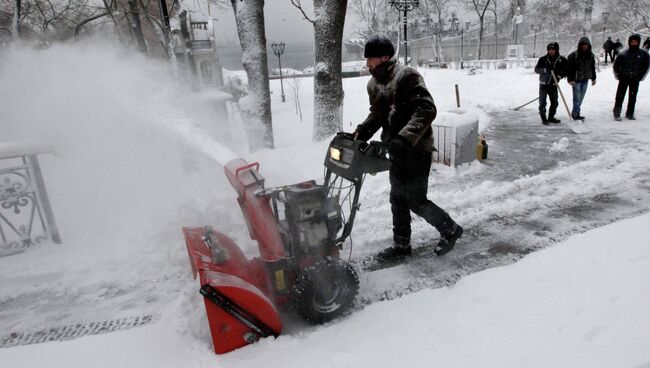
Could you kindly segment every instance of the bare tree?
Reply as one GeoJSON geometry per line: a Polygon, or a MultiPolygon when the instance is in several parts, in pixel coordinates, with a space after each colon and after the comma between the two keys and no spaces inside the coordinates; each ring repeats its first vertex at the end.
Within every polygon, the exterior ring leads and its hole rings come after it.
{"type": "Polygon", "coordinates": [[[470,8],[474,10],[478,16],[479,24],[478,47],[477,55],[480,61],[482,57],[482,44],[484,31],[485,21],[485,15],[490,5],[492,0],[469,0],[469,4],[470,8]]]}
{"type": "Polygon", "coordinates": [[[270,96],[265,32],[264,23],[264,0],[231,0],[236,22],[242,53],[242,63],[247,74],[248,80],[249,94],[238,102],[247,125],[246,129],[250,147],[253,151],[262,148],[274,148],[270,96]]]}
{"type": "Polygon", "coordinates": [[[650,28],[650,0],[613,0],[608,3],[607,9],[610,13],[610,24],[614,26],[615,28],[624,29],[630,32],[637,32],[644,28],[650,28]]]}
{"type": "Polygon", "coordinates": [[[342,46],[343,30],[347,6],[347,0],[313,0],[314,12],[317,16],[313,17],[308,16],[301,4],[301,0],[291,0],[292,4],[300,10],[306,20],[313,24],[314,30],[315,56],[314,79],[314,113],[313,140],[320,141],[342,129],[343,92],[342,83],[342,46]]]}
{"type": "Polygon", "coordinates": [[[388,0],[350,0],[348,7],[351,13],[357,16],[365,25],[366,30],[356,31],[365,37],[378,33],[388,34],[392,32],[396,29],[399,23],[399,15],[390,5],[388,0]]]}
{"type": "Polygon", "coordinates": [[[450,4],[453,0],[425,0],[420,8],[420,9],[428,19],[433,19],[437,23],[428,29],[429,33],[435,37],[435,47],[436,53],[442,62],[443,58],[441,45],[442,43],[442,31],[444,27],[445,20],[447,17],[450,4]]]}

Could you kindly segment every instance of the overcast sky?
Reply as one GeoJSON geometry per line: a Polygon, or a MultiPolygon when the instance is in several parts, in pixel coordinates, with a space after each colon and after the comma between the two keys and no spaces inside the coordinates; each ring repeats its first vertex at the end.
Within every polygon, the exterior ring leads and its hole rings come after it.
{"type": "MultiPolygon", "coordinates": [[[[286,43],[292,43],[313,42],[313,27],[308,21],[304,20],[302,13],[291,4],[290,0],[266,0],[264,9],[265,13],[266,33],[268,43],[276,41],[283,41],[286,43]]],[[[222,35],[222,39],[216,42],[223,43],[238,41],[233,11],[229,3],[225,9],[211,7],[211,15],[216,21],[215,25],[218,33],[222,35]]],[[[200,18],[207,19],[207,15],[206,6],[202,5],[203,10],[195,12],[191,18],[198,20],[200,18]]],[[[352,33],[354,28],[354,21],[349,13],[346,20],[346,34],[352,33]]],[[[304,0],[302,2],[308,15],[313,16],[312,0],[304,0]]],[[[206,0],[185,0],[183,4],[185,6],[191,7],[193,2],[196,10],[198,2],[204,3],[206,0]]]]}

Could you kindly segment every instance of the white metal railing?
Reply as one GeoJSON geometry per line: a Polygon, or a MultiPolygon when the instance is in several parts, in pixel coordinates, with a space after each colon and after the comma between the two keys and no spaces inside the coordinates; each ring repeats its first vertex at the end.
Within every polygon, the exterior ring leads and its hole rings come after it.
{"type": "Polygon", "coordinates": [[[58,232],[40,168],[37,155],[51,151],[47,144],[41,142],[23,141],[17,142],[0,143],[0,257],[24,251],[29,246],[46,240],[50,240],[56,243],[62,243],[58,232]]]}

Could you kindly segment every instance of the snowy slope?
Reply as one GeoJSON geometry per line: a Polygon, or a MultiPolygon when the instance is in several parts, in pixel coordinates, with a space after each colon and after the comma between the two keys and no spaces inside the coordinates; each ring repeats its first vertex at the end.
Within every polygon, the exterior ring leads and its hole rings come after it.
{"type": "MultiPolygon", "coordinates": [[[[276,150],[247,153],[240,127],[227,125],[210,104],[171,80],[168,68],[111,46],[73,45],[40,51],[13,49],[0,59],[2,141],[49,137],[57,143],[57,154],[42,156],[41,164],[64,243],[61,247],[44,243],[12,257],[0,258],[0,334],[41,331],[70,325],[146,317],[151,321],[143,327],[73,340],[0,349],[1,367],[152,366],[304,366],[305,362],[322,366],[428,366],[437,361],[443,366],[635,366],[650,361],[647,351],[647,296],[647,215],[581,235],[560,246],[556,242],[589,229],[648,211],[650,194],[650,111],[645,108],[649,97],[643,83],[639,94],[637,122],[612,123],[609,117],[616,83],[609,72],[599,75],[599,85],[589,88],[583,110],[594,132],[588,136],[573,136],[564,125],[545,128],[538,123],[534,104],[518,113],[502,112],[536,96],[536,79],[530,70],[486,71],[472,77],[461,71],[422,70],[440,110],[455,107],[454,84],[459,83],[463,107],[478,111],[490,144],[492,160],[456,169],[436,166],[431,178],[430,197],[468,229],[464,243],[446,257],[361,275],[363,303],[352,316],[317,329],[289,320],[287,335],[220,357],[213,356],[196,284],[191,279],[180,226],[211,224],[231,236],[250,256],[256,253],[220,165],[235,154],[259,163],[269,186],[322,178],[322,160],[327,142],[311,143],[312,82],[303,78],[299,92],[305,121],[299,122],[291,96],[281,104],[279,81],[271,81],[276,150]],[[531,252],[548,246],[513,266],[477,273],[481,269],[510,263],[531,252]],[[450,284],[471,273],[453,288],[432,290],[428,288],[450,284]],[[427,290],[387,302],[379,302],[423,289],[427,290]]],[[[386,174],[368,178],[354,232],[353,260],[363,259],[390,243],[390,214],[386,174]]],[[[350,130],[367,115],[366,77],[345,80],[345,129],[350,130]]],[[[426,223],[414,220],[414,245],[424,246],[438,236],[426,223]]]]}

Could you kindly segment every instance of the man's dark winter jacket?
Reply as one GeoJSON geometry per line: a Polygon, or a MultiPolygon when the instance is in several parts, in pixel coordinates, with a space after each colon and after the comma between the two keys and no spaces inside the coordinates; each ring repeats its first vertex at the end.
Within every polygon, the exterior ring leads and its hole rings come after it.
{"type": "Polygon", "coordinates": [[[370,113],[364,122],[358,125],[357,130],[359,139],[368,140],[382,127],[381,141],[388,142],[398,135],[406,139],[415,149],[429,152],[433,151],[433,141],[431,125],[436,116],[437,112],[433,99],[426,87],[423,79],[415,69],[397,64],[394,58],[377,67],[372,71],[373,76],[368,83],[367,87],[370,103],[370,113]]]}
{"type": "MultiPolygon", "coordinates": [[[[638,45],[633,47],[632,46],[620,53],[615,60],[613,68],[616,78],[620,80],[635,81],[640,81],[644,79],[648,71],[650,63],[650,57],[647,51],[641,49],[638,45]]],[[[628,45],[633,38],[640,42],[641,38],[638,34],[636,35],[631,35],[628,41],[628,45]]]]}
{"type": "Polygon", "coordinates": [[[603,50],[605,50],[605,52],[609,52],[613,50],[614,44],[614,42],[610,39],[612,38],[608,38],[604,43],[603,46],[603,50]]]}
{"type": "Polygon", "coordinates": [[[572,52],[567,58],[567,78],[568,82],[592,80],[592,81],[596,81],[595,61],[595,57],[592,51],[591,43],[587,37],[582,37],[579,41],[577,50],[572,52]],[[589,45],[587,51],[582,51],[580,47],[584,44],[589,45]]]}
{"type": "Polygon", "coordinates": [[[559,55],[559,45],[556,43],[552,43],[556,50],[556,55],[552,57],[548,54],[539,58],[535,68],[535,73],[540,74],[539,80],[541,85],[555,85],[550,71],[554,71],[558,81],[562,79],[566,75],[567,61],[565,57],[559,55]]]}

